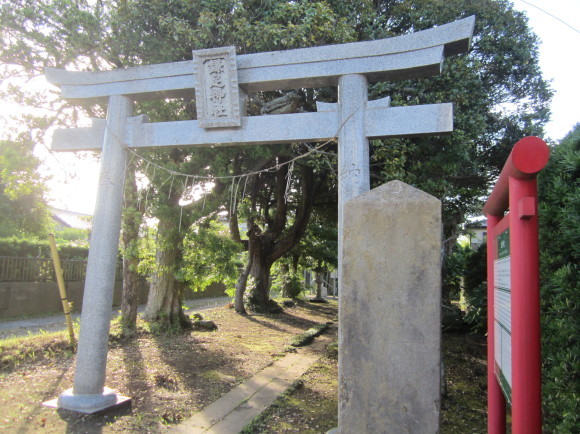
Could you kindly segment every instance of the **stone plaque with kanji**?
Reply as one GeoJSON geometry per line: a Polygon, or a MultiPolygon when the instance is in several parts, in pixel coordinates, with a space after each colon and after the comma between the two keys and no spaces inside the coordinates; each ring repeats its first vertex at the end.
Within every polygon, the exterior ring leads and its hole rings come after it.
{"type": "Polygon", "coordinates": [[[198,123],[203,128],[237,127],[241,125],[236,59],[234,46],[194,51],[193,56],[196,81],[195,87],[198,123]]]}

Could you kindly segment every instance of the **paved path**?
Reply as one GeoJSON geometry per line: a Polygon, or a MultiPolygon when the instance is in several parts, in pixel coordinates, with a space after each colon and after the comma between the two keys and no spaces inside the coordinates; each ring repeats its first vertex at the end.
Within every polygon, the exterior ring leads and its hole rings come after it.
{"type": "Polygon", "coordinates": [[[292,353],[278,360],[241,384],[170,431],[171,433],[180,434],[190,433],[227,434],[240,432],[244,427],[265,410],[316,362],[324,352],[326,347],[332,340],[336,334],[336,325],[332,325],[326,333],[316,338],[314,343],[306,347],[297,349],[297,353],[292,353]]]}
{"type": "MultiPolygon", "coordinates": [[[[16,336],[23,336],[31,334],[36,334],[44,332],[53,332],[67,329],[64,314],[52,316],[0,322],[0,339],[16,336]]],[[[207,298],[187,300],[183,304],[189,308],[185,311],[187,314],[227,304],[232,299],[229,297],[216,297],[214,298],[207,298]]],[[[119,315],[119,308],[117,307],[112,310],[112,319],[119,315]]],[[[80,313],[72,314],[73,321],[80,319],[80,313]]],[[[144,304],[138,307],[140,312],[144,309],[144,304]]]]}

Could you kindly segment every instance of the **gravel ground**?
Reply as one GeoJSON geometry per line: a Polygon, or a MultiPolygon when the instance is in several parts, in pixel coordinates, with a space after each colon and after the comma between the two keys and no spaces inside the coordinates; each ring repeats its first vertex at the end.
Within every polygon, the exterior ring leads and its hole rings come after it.
{"type": "MultiPolygon", "coordinates": [[[[53,332],[67,329],[64,315],[56,315],[52,316],[39,318],[30,318],[21,320],[7,321],[0,322],[0,339],[3,339],[15,336],[31,335],[46,332],[53,332]]],[[[184,304],[187,308],[186,313],[190,314],[196,311],[200,311],[227,304],[232,299],[229,297],[217,297],[213,298],[209,298],[185,300],[184,304]]],[[[119,315],[119,308],[115,307],[112,311],[112,319],[119,315]]],[[[72,315],[74,321],[80,321],[80,314],[76,313],[72,315]]],[[[138,310],[142,312],[145,306],[141,305],[138,310]]]]}

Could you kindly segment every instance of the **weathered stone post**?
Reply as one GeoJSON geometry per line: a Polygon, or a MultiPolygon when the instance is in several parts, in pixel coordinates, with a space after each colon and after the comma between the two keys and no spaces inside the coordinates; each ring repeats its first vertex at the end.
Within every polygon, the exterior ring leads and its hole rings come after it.
{"type": "Polygon", "coordinates": [[[440,292],[441,210],[440,200],[399,181],[393,181],[349,201],[345,206],[343,259],[344,263],[341,299],[339,357],[339,433],[437,433],[439,429],[440,391],[440,292]]]}
{"type": "Polygon", "coordinates": [[[99,187],[91,237],[83,300],[83,307],[73,390],[67,390],[60,395],[57,405],[62,408],[88,413],[92,413],[116,404],[119,397],[110,389],[104,387],[106,371],[106,365],[113,293],[118,252],[126,158],[126,152],[121,141],[124,136],[126,122],[132,111],[132,103],[129,98],[119,95],[112,95],[109,100],[105,131],[102,149],[99,187]]]}
{"type": "Polygon", "coordinates": [[[365,114],[368,98],[368,80],[363,74],[350,74],[339,77],[338,86],[338,104],[339,116],[338,149],[339,182],[338,187],[338,273],[339,288],[342,284],[342,270],[344,214],[344,204],[350,199],[368,191],[370,187],[369,142],[365,134],[365,114]]]}

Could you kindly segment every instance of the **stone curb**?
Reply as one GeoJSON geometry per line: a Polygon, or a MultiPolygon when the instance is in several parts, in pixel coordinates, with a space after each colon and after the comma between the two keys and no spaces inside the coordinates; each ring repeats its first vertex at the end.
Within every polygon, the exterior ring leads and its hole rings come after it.
{"type": "MultiPolygon", "coordinates": [[[[317,361],[321,357],[324,347],[330,343],[333,333],[327,333],[318,337],[310,346],[298,349],[296,353],[289,354],[270,365],[247,380],[170,431],[172,433],[198,433],[229,434],[239,432],[249,423],[263,412],[317,361]]],[[[333,325],[329,330],[335,329],[337,325],[333,325]]]]}

